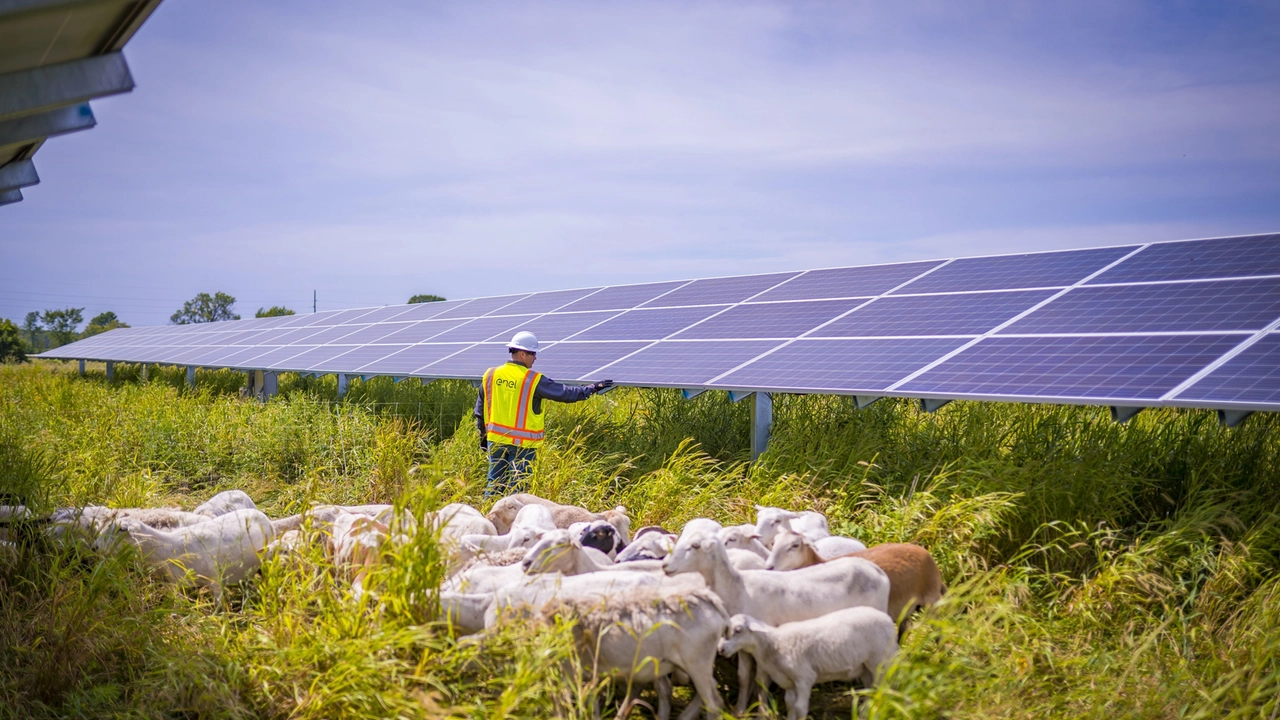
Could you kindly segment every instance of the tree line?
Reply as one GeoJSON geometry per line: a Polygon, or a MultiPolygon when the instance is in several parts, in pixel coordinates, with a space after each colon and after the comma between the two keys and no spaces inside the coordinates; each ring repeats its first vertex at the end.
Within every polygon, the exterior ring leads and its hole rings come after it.
{"type": "MultiPolygon", "coordinates": [[[[85,308],[69,307],[28,312],[20,326],[8,319],[0,318],[0,362],[24,362],[28,354],[33,354],[118,328],[131,327],[111,311],[102,312],[92,318],[83,330],[79,330],[85,308]]],[[[242,317],[234,311],[235,297],[223,292],[211,294],[202,292],[186,302],[169,317],[172,324],[187,324],[238,320],[242,317]]],[[[284,306],[259,307],[254,318],[294,315],[295,311],[284,306]]],[[[445,301],[444,297],[432,294],[415,294],[408,300],[409,304],[445,301]]]]}

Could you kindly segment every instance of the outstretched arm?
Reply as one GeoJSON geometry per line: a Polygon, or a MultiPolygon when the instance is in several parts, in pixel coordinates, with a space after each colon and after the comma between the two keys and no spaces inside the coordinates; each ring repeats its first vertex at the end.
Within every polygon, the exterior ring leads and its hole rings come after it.
{"type": "MultiPolygon", "coordinates": [[[[559,383],[542,375],[534,392],[535,402],[544,399],[565,403],[572,403],[585,400],[603,389],[612,385],[612,381],[605,381],[589,385],[577,386],[570,386],[559,383]]],[[[540,407],[534,409],[540,412],[540,407]]]]}

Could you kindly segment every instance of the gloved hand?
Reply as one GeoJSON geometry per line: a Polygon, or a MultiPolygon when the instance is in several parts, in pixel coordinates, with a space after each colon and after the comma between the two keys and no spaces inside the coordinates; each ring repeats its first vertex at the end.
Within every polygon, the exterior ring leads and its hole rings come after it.
{"type": "Polygon", "coordinates": [[[606,389],[611,387],[614,385],[614,381],[608,379],[595,383],[591,386],[593,395],[606,389]]]}

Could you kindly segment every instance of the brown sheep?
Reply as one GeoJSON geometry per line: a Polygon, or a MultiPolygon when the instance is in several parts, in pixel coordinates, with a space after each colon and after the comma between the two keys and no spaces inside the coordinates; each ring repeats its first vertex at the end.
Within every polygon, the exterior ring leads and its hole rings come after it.
{"type": "MultiPolygon", "coordinates": [[[[936,563],[930,553],[921,546],[907,543],[886,543],[843,556],[860,558],[873,562],[885,572],[891,583],[887,610],[889,616],[899,621],[899,641],[906,630],[909,617],[918,609],[930,606],[939,600],[946,590],[936,563]]],[[[803,536],[784,530],[777,537],[766,566],[767,570],[787,571],[823,563],[812,542],[803,536]]]]}

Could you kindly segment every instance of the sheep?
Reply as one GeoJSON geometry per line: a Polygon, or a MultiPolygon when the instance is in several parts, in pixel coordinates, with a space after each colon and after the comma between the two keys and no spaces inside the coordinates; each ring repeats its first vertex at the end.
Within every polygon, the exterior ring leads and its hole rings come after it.
{"type": "Polygon", "coordinates": [[[124,517],[110,520],[105,530],[94,543],[95,550],[109,550],[119,541],[121,532],[140,550],[143,560],[171,583],[186,582],[189,570],[196,585],[210,587],[216,601],[220,601],[224,584],[240,582],[260,566],[260,554],[273,538],[272,526],[268,517],[256,509],[242,509],[194,525],[165,530],[149,527],[136,518],[124,517]]]}
{"type": "Polygon", "coordinates": [[[760,541],[760,537],[755,525],[748,524],[724,527],[719,532],[719,536],[727,550],[744,550],[754,553],[764,560],[768,555],[768,550],[760,541]]]}
{"type": "Polygon", "coordinates": [[[621,549],[617,529],[607,521],[599,520],[588,523],[575,523],[568,529],[571,535],[579,540],[583,546],[594,548],[607,555],[611,562],[616,558],[617,552],[621,549]]]}
{"type": "Polygon", "coordinates": [[[730,564],[736,569],[740,571],[745,570],[766,570],[766,560],[755,553],[748,550],[734,548],[726,550],[730,564]]]}
{"type": "Polygon", "coordinates": [[[211,518],[219,516],[240,509],[256,509],[256,503],[243,491],[237,489],[220,492],[194,509],[193,513],[211,518]]]}
{"type": "Polygon", "coordinates": [[[33,515],[28,508],[22,505],[0,505],[0,542],[7,542],[22,535],[20,527],[25,524],[29,525],[34,520],[33,515]],[[12,526],[14,530],[10,531],[12,526]]]}
{"type": "Polygon", "coordinates": [[[439,527],[441,540],[449,544],[456,545],[462,536],[470,534],[499,535],[493,523],[476,509],[461,503],[451,503],[436,511],[425,514],[424,521],[429,527],[439,527]]]}
{"type": "Polygon", "coordinates": [[[813,540],[829,536],[827,518],[820,513],[809,511],[799,513],[778,508],[756,505],[757,519],[756,527],[761,543],[767,548],[771,548],[776,534],[785,526],[792,531],[806,536],[813,540]]]}
{"type": "MultiPolygon", "coordinates": [[[[357,598],[362,597],[364,590],[363,585],[370,569],[377,562],[381,548],[391,537],[391,531],[388,525],[366,516],[344,512],[339,513],[332,526],[329,541],[329,551],[335,565],[340,568],[351,567],[354,571],[352,582],[353,592],[357,598]]],[[[408,538],[400,534],[396,539],[401,542],[408,538]]]]}
{"type": "Polygon", "coordinates": [[[441,589],[452,592],[476,594],[485,593],[494,593],[500,588],[519,582],[523,575],[523,568],[518,564],[497,566],[484,564],[476,564],[449,578],[441,585],[441,589]]]}
{"type": "Polygon", "coordinates": [[[558,572],[567,575],[576,575],[603,571],[654,572],[661,570],[661,564],[657,561],[635,561],[621,565],[616,564],[604,553],[593,547],[585,546],[576,534],[568,530],[557,530],[548,533],[528,551],[522,562],[525,574],[551,573],[558,572]]]}
{"type": "MultiPolygon", "coordinates": [[[[891,584],[886,612],[899,624],[899,641],[906,630],[909,617],[915,610],[931,606],[939,600],[946,590],[935,560],[927,550],[916,544],[888,543],[875,546],[846,556],[872,561],[885,572],[891,584]]],[[[780,535],[768,562],[767,568],[780,571],[809,567],[832,561],[823,559],[807,539],[794,534],[780,535]]]]}
{"type": "Polygon", "coordinates": [[[528,493],[519,493],[497,500],[487,516],[497,529],[499,534],[506,534],[513,523],[516,515],[522,507],[532,504],[542,505],[550,510],[557,528],[566,529],[574,523],[605,520],[616,528],[624,546],[630,542],[630,520],[623,505],[601,513],[594,513],[580,507],[571,505],[562,505],[528,493]]]}
{"type": "MultiPolygon", "coordinates": [[[[848,558],[817,566],[831,571],[814,574],[812,567],[801,571],[809,574],[799,576],[762,570],[739,570],[733,567],[717,532],[695,529],[690,533],[687,525],[673,552],[664,560],[664,571],[669,575],[686,572],[700,572],[710,589],[720,596],[731,614],[745,613],[774,625],[813,618],[833,610],[865,605],[885,612],[889,589],[888,578],[880,568],[864,559],[848,558]]],[[[740,714],[746,707],[750,665],[746,658],[739,658],[740,694],[735,708],[740,714]]]]}
{"type": "Polygon", "coordinates": [[[501,535],[469,534],[461,536],[458,542],[456,563],[459,569],[469,561],[481,553],[488,554],[502,553],[509,550],[532,547],[546,532],[556,529],[549,510],[542,505],[526,505],[520,509],[507,534],[501,535]]]}
{"type": "Polygon", "coordinates": [[[855,539],[842,536],[836,536],[832,535],[812,541],[817,552],[823,559],[832,559],[868,549],[866,545],[855,539]]]}
{"type": "Polygon", "coordinates": [[[493,594],[468,594],[452,592],[440,592],[439,597],[441,612],[445,620],[462,635],[473,634],[481,631],[485,628],[484,617],[486,612],[493,601],[493,594]]]}
{"type": "MultiPolygon", "coordinates": [[[[680,716],[684,720],[694,717],[700,704],[709,718],[719,718],[723,702],[716,686],[713,670],[718,643],[728,623],[728,614],[715,594],[703,589],[686,589],[660,586],[635,587],[611,596],[561,594],[543,607],[541,617],[568,616],[576,619],[573,630],[577,646],[585,667],[598,668],[603,674],[637,683],[659,682],[659,718],[667,719],[670,711],[670,682],[665,678],[678,668],[687,673],[697,692],[697,697],[680,716]]],[[[623,708],[625,714],[636,692],[634,687],[623,708]]]]}
{"type": "Polygon", "coordinates": [[[879,610],[868,607],[853,607],[833,612],[814,619],[787,623],[774,628],[746,614],[736,614],[729,620],[728,636],[719,643],[719,652],[727,657],[741,651],[750,654],[756,661],[762,689],[770,680],[785,689],[789,720],[807,717],[811,690],[816,682],[861,680],[865,688],[874,685],[880,668],[898,649],[893,619],[879,610]]]}
{"type": "Polygon", "coordinates": [[[634,540],[616,557],[616,562],[620,564],[641,560],[662,560],[674,547],[676,538],[674,534],[657,531],[644,532],[650,528],[646,528],[637,534],[634,540]]]}
{"type": "Polygon", "coordinates": [[[132,508],[114,509],[101,506],[86,506],[82,508],[66,508],[55,511],[50,517],[50,533],[56,536],[62,536],[70,529],[77,528],[98,536],[113,520],[128,518],[135,520],[151,528],[165,530],[193,526],[207,521],[211,518],[173,508],[132,508]]]}

